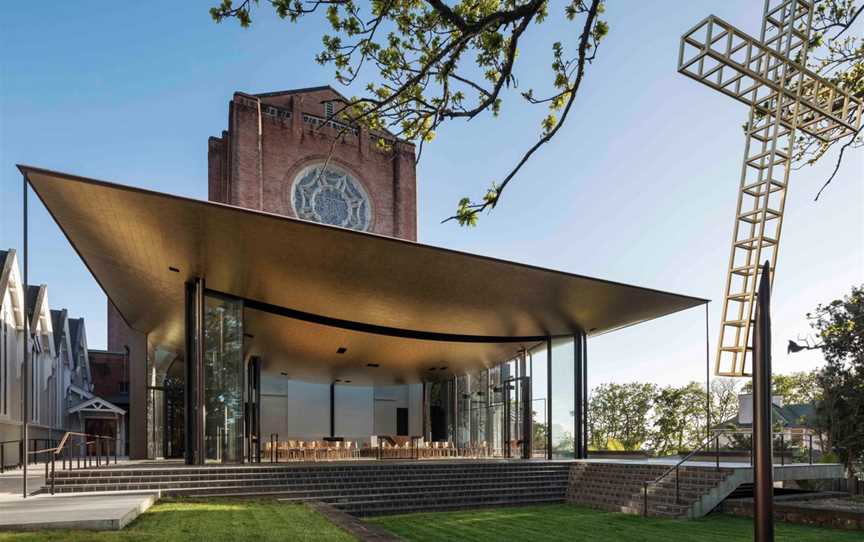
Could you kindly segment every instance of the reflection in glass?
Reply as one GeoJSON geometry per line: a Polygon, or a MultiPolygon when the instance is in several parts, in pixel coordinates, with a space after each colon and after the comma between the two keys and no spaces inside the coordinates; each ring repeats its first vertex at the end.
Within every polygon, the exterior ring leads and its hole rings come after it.
{"type": "Polygon", "coordinates": [[[221,298],[207,295],[205,299],[204,330],[204,373],[205,437],[206,459],[224,462],[242,462],[243,437],[243,359],[242,342],[243,332],[242,325],[243,309],[241,301],[221,298]]]}
{"type": "Polygon", "coordinates": [[[552,373],[551,384],[552,391],[551,398],[552,404],[551,420],[549,425],[551,429],[553,459],[571,459],[575,457],[575,392],[574,337],[569,337],[552,339],[552,373]]]}

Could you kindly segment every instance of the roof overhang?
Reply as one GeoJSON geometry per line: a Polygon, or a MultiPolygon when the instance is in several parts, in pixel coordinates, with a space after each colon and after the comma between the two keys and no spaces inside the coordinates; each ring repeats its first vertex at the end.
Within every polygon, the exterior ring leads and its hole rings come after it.
{"type": "Polygon", "coordinates": [[[215,203],[185,198],[26,166],[18,167],[112,302],[132,328],[148,334],[149,343],[180,352],[184,344],[184,282],[202,276],[208,289],[247,299],[246,332],[254,336],[247,349],[270,363],[280,359],[285,367],[309,366],[299,373],[324,380],[333,378],[337,346],[348,346],[358,357],[351,362],[379,362],[380,358],[406,359],[388,379],[413,382],[428,363],[477,368],[546,336],[570,335],[580,330],[597,335],[704,304],[707,300],[567,273],[215,203]],[[366,345],[354,349],[343,341],[366,345]]]}

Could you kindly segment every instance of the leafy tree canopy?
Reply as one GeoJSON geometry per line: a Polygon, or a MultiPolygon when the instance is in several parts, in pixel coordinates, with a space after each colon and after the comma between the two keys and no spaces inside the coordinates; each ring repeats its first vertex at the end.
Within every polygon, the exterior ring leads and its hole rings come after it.
{"type": "MultiPolygon", "coordinates": [[[[485,112],[498,117],[507,98],[539,109],[537,140],[513,163],[495,177],[482,197],[463,197],[450,218],[464,226],[475,226],[482,212],[494,209],[508,185],[536,151],[553,138],[567,120],[589,64],[595,59],[601,42],[611,29],[603,14],[606,0],[569,0],[554,3],[547,0],[370,0],[265,0],[281,18],[299,24],[314,14],[326,18],[330,31],[322,37],[323,48],[315,57],[319,63],[334,67],[336,82],[346,86],[365,84],[365,92],[332,113],[346,123],[363,125],[373,131],[387,129],[402,138],[418,143],[419,155],[444,122],[459,119],[470,120],[485,112]],[[574,32],[553,37],[546,79],[527,86],[521,84],[528,70],[519,60],[519,47],[526,42],[546,37],[539,28],[551,17],[563,18],[572,23],[574,32]]],[[[853,95],[864,96],[864,43],[855,29],[864,8],[858,0],[817,0],[808,67],[853,95]]],[[[797,166],[813,164],[838,142],[843,146],[835,171],[825,184],[834,178],[846,149],[862,145],[860,131],[853,138],[826,143],[802,134],[797,141],[797,166]]],[[[244,27],[252,25],[253,9],[261,0],[223,0],[209,12],[217,23],[233,17],[244,27]]],[[[384,139],[379,140],[380,147],[388,147],[384,139]]]]}

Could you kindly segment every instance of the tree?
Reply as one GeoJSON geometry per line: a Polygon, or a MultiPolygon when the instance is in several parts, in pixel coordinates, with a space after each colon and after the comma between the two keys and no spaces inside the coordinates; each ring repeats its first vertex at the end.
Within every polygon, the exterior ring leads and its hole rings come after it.
{"type": "MultiPolygon", "coordinates": [[[[813,34],[809,46],[807,67],[835,85],[842,91],[859,98],[864,98],[864,44],[861,14],[864,10],[864,4],[856,0],[817,0],[812,25],[813,34]]],[[[816,200],[837,175],[846,151],[851,148],[860,148],[863,144],[860,128],[852,137],[826,142],[805,134],[799,134],[796,139],[796,152],[794,156],[798,168],[816,163],[829,149],[838,144],[842,144],[833,172],[815,195],[816,200]]]]}
{"type": "MultiPolygon", "coordinates": [[[[795,372],[788,374],[776,374],[772,375],[772,382],[773,394],[780,396],[783,400],[784,404],[799,404],[816,403],[821,397],[821,389],[818,382],[818,370],[806,371],[795,372]]],[[[743,388],[743,393],[752,393],[752,381],[748,381],[743,388]]]]}
{"type": "Polygon", "coordinates": [[[590,429],[590,446],[596,449],[606,449],[609,442],[613,440],[620,442],[624,449],[630,451],[640,449],[648,439],[650,430],[648,420],[657,390],[655,384],[633,382],[625,384],[606,383],[594,388],[590,396],[588,418],[590,429]]]}
{"type": "Polygon", "coordinates": [[[817,423],[828,435],[829,449],[833,450],[845,465],[850,479],[855,476],[855,469],[864,463],[864,383],[864,285],[853,287],[850,294],[825,305],[818,305],[814,312],[807,315],[813,329],[818,333],[826,363],[817,378],[822,390],[822,398],[817,409],[817,423]]]}
{"type": "MultiPolygon", "coordinates": [[[[333,114],[348,124],[361,124],[376,133],[388,129],[399,137],[418,142],[419,153],[444,122],[457,119],[471,120],[482,113],[499,114],[506,95],[519,88],[519,48],[532,25],[543,25],[549,14],[548,0],[526,0],[488,1],[462,0],[448,4],[441,0],[375,0],[368,3],[351,0],[268,0],[279,16],[296,23],[317,12],[324,12],[333,34],[323,35],[323,51],[316,56],[317,62],[334,66],[336,82],[346,85],[367,80],[365,96],[355,97],[333,114]],[[363,69],[372,66],[376,72],[371,79],[363,79],[363,69]]],[[[535,152],[554,137],[569,115],[588,66],[594,60],[600,40],[608,33],[608,24],[599,18],[604,11],[604,0],[569,0],[556,6],[556,14],[578,25],[575,40],[554,41],[551,52],[551,71],[543,94],[528,88],[519,93],[525,103],[543,108],[539,137],[513,166],[477,200],[467,197],[460,200],[455,214],[448,219],[463,225],[475,225],[481,212],[495,207],[507,185],[535,152]]],[[[235,17],[243,27],[251,25],[252,8],[259,0],[223,1],[209,11],[216,22],[235,17]]]]}
{"type": "Polygon", "coordinates": [[[714,427],[736,416],[738,411],[738,397],[739,391],[737,378],[715,378],[711,383],[711,407],[710,411],[711,417],[710,426],[714,427]]]}
{"type": "MultiPolygon", "coordinates": [[[[386,129],[418,144],[420,154],[442,124],[456,119],[469,120],[487,112],[497,117],[506,99],[516,94],[525,105],[542,108],[538,138],[516,162],[495,179],[482,198],[461,198],[451,218],[461,225],[475,226],[481,212],[494,209],[507,186],[537,150],[550,141],[566,122],[588,67],[596,57],[598,45],[609,32],[609,23],[601,18],[606,0],[569,0],[553,4],[545,0],[480,1],[476,0],[374,0],[367,3],[354,0],[266,0],[280,17],[297,24],[315,14],[324,14],[332,32],[323,36],[323,49],[315,58],[321,64],[334,66],[336,82],[346,86],[366,82],[364,95],[351,98],[349,103],[334,109],[333,115],[347,124],[360,124],[377,133],[386,129]],[[551,44],[551,67],[543,91],[521,87],[520,80],[528,78],[519,61],[519,45],[545,36],[538,28],[550,17],[563,17],[577,25],[575,35],[562,36],[551,44]]],[[[864,51],[859,35],[850,30],[863,10],[856,0],[817,0],[808,66],[847,92],[864,97],[864,51]]],[[[826,143],[802,134],[797,141],[796,162],[801,166],[814,163],[834,145],[844,142],[836,168],[826,185],[834,178],[847,148],[861,145],[860,132],[854,137],[826,143]]],[[[209,11],[217,23],[232,17],[244,27],[250,26],[256,0],[223,0],[209,11]]],[[[388,147],[384,139],[379,139],[379,146],[388,147]]]]}
{"type": "Polygon", "coordinates": [[[654,451],[659,455],[666,455],[694,448],[703,442],[707,434],[705,426],[706,417],[705,404],[705,388],[694,381],[682,387],[666,386],[657,395],[654,402],[654,421],[651,439],[654,451]]]}

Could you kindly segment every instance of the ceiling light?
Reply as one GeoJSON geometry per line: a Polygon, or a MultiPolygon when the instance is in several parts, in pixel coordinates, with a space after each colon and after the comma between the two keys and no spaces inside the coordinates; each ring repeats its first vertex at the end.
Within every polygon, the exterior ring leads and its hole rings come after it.
{"type": "Polygon", "coordinates": [[[337,354],[344,354],[347,350],[347,348],[343,346],[341,346],[337,348],[337,354]]]}

